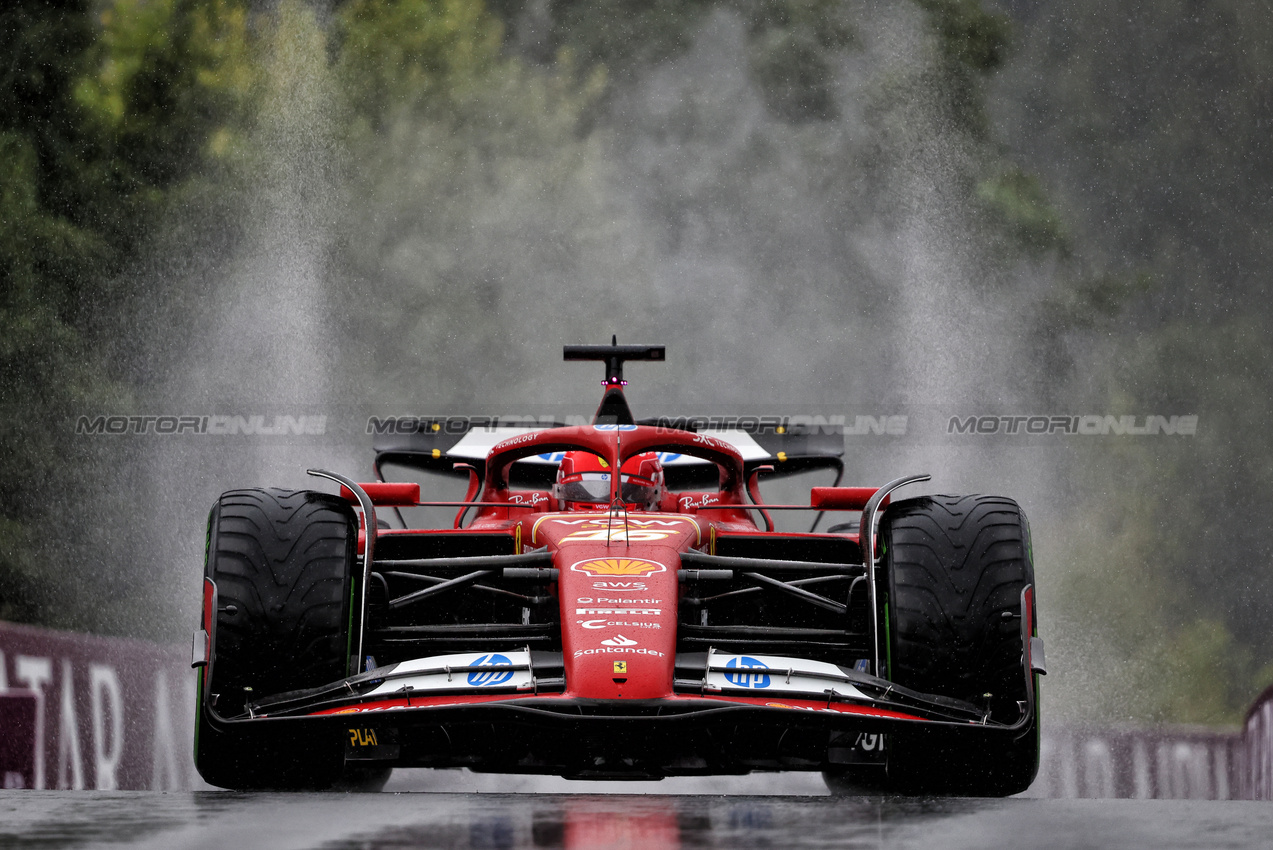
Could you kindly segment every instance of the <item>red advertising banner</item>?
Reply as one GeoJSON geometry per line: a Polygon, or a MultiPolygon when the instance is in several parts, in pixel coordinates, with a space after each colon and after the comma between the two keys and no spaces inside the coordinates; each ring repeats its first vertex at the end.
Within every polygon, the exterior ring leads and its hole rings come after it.
{"type": "MultiPolygon", "coordinates": [[[[186,653],[142,641],[86,635],[0,622],[0,695],[27,692],[34,695],[35,711],[33,728],[3,725],[0,752],[19,754],[29,745],[32,753],[30,775],[21,777],[21,786],[40,789],[177,790],[203,786],[194,773],[192,755],[194,680],[186,653]]],[[[17,771],[9,771],[13,785],[19,785],[17,771]]]]}
{"type": "Polygon", "coordinates": [[[21,789],[33,787],[35,760],[35,729],[37,697],[32,691],[12,691],[0,695],[0,775],[5,789],[21,789]]]}

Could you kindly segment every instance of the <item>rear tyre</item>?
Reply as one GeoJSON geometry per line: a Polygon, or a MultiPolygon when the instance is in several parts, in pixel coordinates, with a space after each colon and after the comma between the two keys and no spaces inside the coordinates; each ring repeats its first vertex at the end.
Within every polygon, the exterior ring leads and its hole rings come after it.
{"type": "MultiPolygon", "coordinates": [[[[954,697],[989,709],[993,722],[1017,723],[1027,698],[1020,614],[1022,590],[1035,583],[1028,523],[1018,504],[1008,498],[978,495],[925,497],[897,502],[882,517],[880,531],[887,577],[888,678],[917,691],[954,697]]],[[[1002,797],[1027,790],[1038,770],[1038,675],[1034,675],[1035,707],[1025,729],[1013,741],[987,735],[970,736],[955,730],[927,728],[891,736],[887,770],[889,786],[898,792],[1002,797]]]]}
{"type": "Polygon", "coordinates": [[[329,749],[311,740],[292,741],[279,731],[263,737],[252,725],[223,722],[245,714],[248,702],[273,694],[323,685],[346,677],[350,668],[351,598],[357,529],[355,513],[343,499],[323,493],[274,489],[227,491],[213,507],[209,519],[205,575],[217,585],[217,610],[207,698],[199,701],[196,735],[196,767],[209,784],[232,788],[326,788],[341,782],[344,750],[334,743],[329,749]]]}

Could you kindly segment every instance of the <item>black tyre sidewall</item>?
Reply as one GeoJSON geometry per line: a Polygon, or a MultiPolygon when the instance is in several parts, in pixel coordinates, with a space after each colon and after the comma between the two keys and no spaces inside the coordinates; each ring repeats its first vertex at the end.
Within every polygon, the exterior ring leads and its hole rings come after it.
{"type": "MultiPolygon", "coordinates": [[[[888,678],[906,687],[985,705],[984,693],[994,694],[988,703],[995,721],[1014,724],[1020,717],[1018,704],[1027,698],[1019,613],[1022,589],[1035,584],[1029,527],[1021,507],[1008,498],[991,496],[934,496],[900,501],[886,510],[879,527],[887,576],[888,678]]],[[[892,736],[889,766],[890,785],[901,792],[999,796],[1025,791],[1037,772],[1039,750],[1037,676],[1033,716],[1018,738],[973,738],[946,730],[924,729],[892,736]]]]}
{"type": "Polygon", "coordinates": [[[221,695],[215,708],[203,692],[196,718],[196,767],[209,784],[233,788],[325,788],[341,781],[343,749],[318,747],[310,740],[291,741],[285,733],[263,735],[243,724],[225,720],[242,712],[245,693],[254,699],[274,693],[327,684],[348,674],[354,554],[358,526],[352,507],[338,497],[317,492],[255,489],[224,493],[210,511],[204,574],[217,585],[218,598],[208,690],[221,695]]]}

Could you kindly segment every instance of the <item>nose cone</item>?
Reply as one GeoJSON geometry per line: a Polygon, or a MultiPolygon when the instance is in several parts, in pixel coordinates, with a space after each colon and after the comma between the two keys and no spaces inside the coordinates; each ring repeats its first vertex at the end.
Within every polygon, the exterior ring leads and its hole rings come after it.
{"type": "Polygon", "coordinates": [[[536,522],[531,533],[532,545],[546,545],[552,551],[559,578],[563,650],[568,696],[593,699],[647,699],[671,696],[678,616],[680,553],[703,542],[701,529],[693,518],[674,514],[644,513],[611,516],[605,512],[592,514],[567,513],[547,515],[536,522]]]}
{"type": "Polygon", "coordinates": [[[564,658],[568,696],[595,699],[646,699],[667,696],[672,692],[672,675],[676,635],[679,555],[674,550],[660,547],[661,551],[642,556],[619,554],[602,546],[588,557],[573,547],[559,571],[562,612],[564,658]]]}

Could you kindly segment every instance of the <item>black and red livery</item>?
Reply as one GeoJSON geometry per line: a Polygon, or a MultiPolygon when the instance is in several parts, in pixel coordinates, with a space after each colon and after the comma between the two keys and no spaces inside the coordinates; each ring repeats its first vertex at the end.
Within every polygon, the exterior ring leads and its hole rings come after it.
{"type": "Polygon", "coordinates": [[[1037,638],[1032,555],[1027,521],[1015,501],[991,496],[925,496],[896,501],[893,491],[928,478],[910,475],[879,487],[813,487],[807,503],[760,506],[759,477],[824,466],[842,473],[843,436],[832,429],[797,425],[711,431],[671,420],[636,421],[624,397],[623,362],[665,359],[662,346],[566,346],[566,360],[603,360],[607,368],[603,400],[590,424],[486,433],[488,444],[434,420],[378,448],[377,478],[385,465],[460,476],[470,482],[463,499],[430,499],[411,481],[361,483],[317,469],[340,493],[251,489],[224,493],[210,513],[201,628],[195,633],[194,664],[199,670],[195,759],[206,781],[229,788],[316,788],[380,782],[394,766],[464,767],[477,771],[558,775],[582,779],[635,779],[790,770],[820,770],[834,790],[1000,795],[1025,791],[1037,773],[1042,642],[1037,638]],[[583,505],[565,500],[553,483],[561,457],[590,458],[610,497],[583,505]],[[775,511],[843,512],[845,521],[822,533],[774,531],[775,511]],[[623,499],[624,473],[636,463],[660,490],[651,502],[623,499]],[[422,506],[456,511],[446,528],[409,527],[403,516],[422,506]]]}

